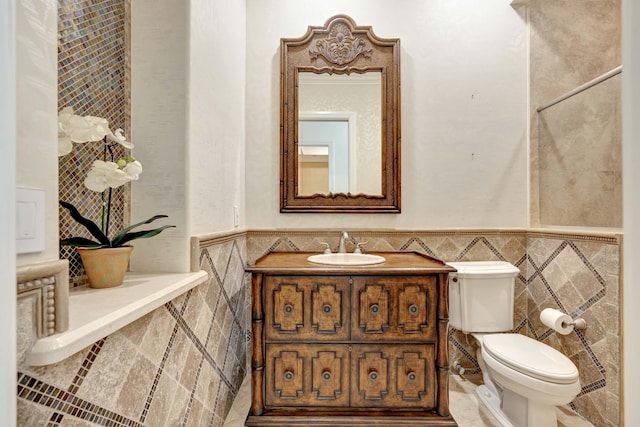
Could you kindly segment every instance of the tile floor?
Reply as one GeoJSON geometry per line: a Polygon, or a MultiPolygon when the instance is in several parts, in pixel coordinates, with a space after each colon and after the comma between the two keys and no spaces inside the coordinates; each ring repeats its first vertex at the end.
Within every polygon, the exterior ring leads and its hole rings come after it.
{"type": "MultiPolygon", "coordinates": [[[[481,403],[476,396],[475,389],[482,377],[466,379],[452,374],[450,384],[450,411],[460,427],[502,427],[499,423],[481,403]]],[[[249,375],[247,375],[235,400],[225,422],[224,427],[242,427],[250,406],[250,397],[251,393],[249,375]]],[[[566,407],[557,409],[558,419],[558,427],[594,427],[591,423],[586,421],[566,407]]]]}

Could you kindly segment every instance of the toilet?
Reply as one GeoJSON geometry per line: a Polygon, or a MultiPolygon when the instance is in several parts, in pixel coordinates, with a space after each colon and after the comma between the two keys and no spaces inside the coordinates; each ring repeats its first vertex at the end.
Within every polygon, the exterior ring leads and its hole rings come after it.
{"type": "Polygon", "coordinates": [[[552,347],[521,334],[507,333],[513,329],[514,297],[514,285],[519,269],[506,261],[477,261],[473,262],[448,262],[458,271],[449,274],[449,322],[450,326],[474,337],[479,344],[477,359],[483,375],[483,385],[477,387],[476,392],[480,399],[504,427],[544,427],[557,426],[556,407],[570,403],[581,390],[577,368],[567,357],[552,347]]]}

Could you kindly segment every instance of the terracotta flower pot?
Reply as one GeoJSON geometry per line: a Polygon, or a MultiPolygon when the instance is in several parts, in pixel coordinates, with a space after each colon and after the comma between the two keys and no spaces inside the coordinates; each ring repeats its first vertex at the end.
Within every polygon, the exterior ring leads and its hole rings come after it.
{"type": "Polygon", "coordinates": [[[89,283],[90,287],[95,288],[106,288],[120,286],[123,282],[124,278],[129,262],[131,254],[133,250],[133,245],[113,248],[78,248],[78,252],[81,258],[89,283]]]}

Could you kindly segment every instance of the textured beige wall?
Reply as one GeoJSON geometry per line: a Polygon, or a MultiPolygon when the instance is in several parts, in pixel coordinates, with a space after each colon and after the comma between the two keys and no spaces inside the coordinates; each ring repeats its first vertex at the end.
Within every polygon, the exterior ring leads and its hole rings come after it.
{"type": "MultiPolygon", "coordinates": [[[[531,0],[529,4],[530,34],[530,83],[531,139],[530,143],[531,225],[556,225],[621,227],[620,174],[620,87],[614,85],[591,89],[576,100],[564,101],[576,104],[570,112],[563,111],[567,106],[552,107],[544,113],[547,118],[552,114],[568,128],[574,123],[573,127],[581,130],[578,152],[564,152],[553,166],[539,157],[539,137],[543,128],[545,137],[549,136],[547,122],[541,123],[537,108],[589,81],[621,65],[621,0],[531,0]],[[602,150],[613,154],[613,162],[597,163],[602,150]],[[551,179],[556,189],[550,192],[540,186],[549,184],[551,179]],[[569,175],[561,169],[561,164],[569,165],[572,171],[569,175]],[[599,203],[590,203],[594,196],[590,193],[601,195],[599,203]],[[583,180],[594,172],[597,176],[588,183],[583,180]],[[590,144],[600,144],[600,150],[590,149],[590,144]],[[600,129],[613,126],[605,136],[600,129]],[[599,108],[600,115],[584,109],[594,110],[599,108]],[[591,215],[589,209],[595,209],[600,211],[591,215]],[[542,181],[538,172],[544,169],[542,181]],[[610,219],[606,223],[602,218],[610,219]]],[[[570,132],[555,134],[552,139],[565,140],[575,135],[570,132]]]]}
{"type": "Polygon", "coordinates": [[[539,189],[540,225],[556,225],[622,228],[622,148],[621,74],[617,75],[542,111],[538,114],[539,124],[538,156],[539,160],[539,189]]]}

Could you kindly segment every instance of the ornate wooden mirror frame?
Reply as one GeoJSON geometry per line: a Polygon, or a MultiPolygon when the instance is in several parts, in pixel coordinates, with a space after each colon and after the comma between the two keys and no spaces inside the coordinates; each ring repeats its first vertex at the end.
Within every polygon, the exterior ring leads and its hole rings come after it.
{"type": "Polygon", "coordinates": [[[323,27],[310,26],[306,34],[299,38],[281,38],[281,137],[280,184],[281,212],[338,213],[400,213],[400,39],[388,39],[376,37],[370,26],[357,26],[350,16],[338,15],[328,19],[323,27]],[[305,195],[299,194],[298,149],[299,72],[338,74],[363,73],[372,71],[381,73],[381,131],[381,195],[336,193],[305,195]]]}

